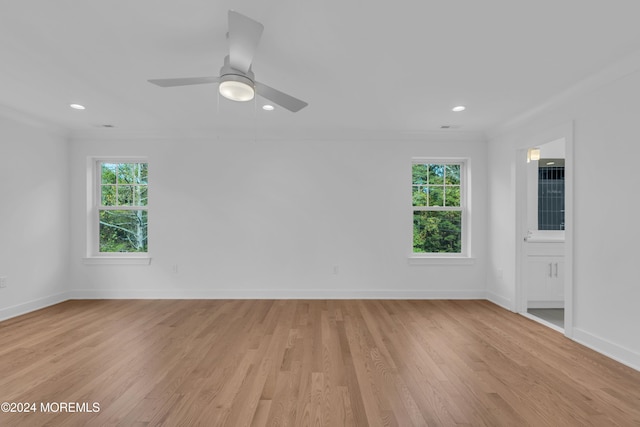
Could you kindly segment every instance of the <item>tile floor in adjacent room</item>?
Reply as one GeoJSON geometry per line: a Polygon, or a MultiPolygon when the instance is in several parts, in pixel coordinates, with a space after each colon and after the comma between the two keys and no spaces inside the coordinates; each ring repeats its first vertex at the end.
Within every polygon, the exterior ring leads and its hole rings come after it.
{"type": "Polygon", "coordinates": [[[531,308],[526,311],[530,314],[562,328],[564,328],[564,308],[555,308],[535,309],[531,308]]]}

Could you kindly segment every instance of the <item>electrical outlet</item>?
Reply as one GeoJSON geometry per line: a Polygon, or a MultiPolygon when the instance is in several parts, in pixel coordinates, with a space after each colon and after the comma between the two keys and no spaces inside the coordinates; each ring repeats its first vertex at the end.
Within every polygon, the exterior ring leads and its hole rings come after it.
{"type": "Polygon", "coordinates": [[[0,276],[0,288],[5,288],[7,285],[7,277],[5,276],[0,276]]]}
{"type": "Polygon", "coordinates": [[[339,273],[339,265],[334,265],[333,268],[333,273],[334,275],[338,275],[339,273]]]}

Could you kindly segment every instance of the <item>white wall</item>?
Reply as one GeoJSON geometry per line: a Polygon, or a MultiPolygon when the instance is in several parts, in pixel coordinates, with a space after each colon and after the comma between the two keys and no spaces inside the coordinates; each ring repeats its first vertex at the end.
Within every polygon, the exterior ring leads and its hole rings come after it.
{"type": "Polygon", "coordinates": [[[376,141],[298,141],[150,140],[115,141],[77,140],[71,144],[71,217],[72,221],[71,262],[74,295],[82,297],[120,297],[177,298],[254,297],[297,298],[312,297],[483,298],[485,294],[486,230],[486,143],[477,141],[460,142],[376,141]],[[86,203],[85,181],[87,156],[148,156],[150,165],[150,231],[149,244],[152,261],[148,266],[97,266],[84,264],[86,233],[84,214],[86,203]],[[407,257],[411,250],[411,158],[415,156],[468,156],[471,160],[473,179],[473,249],[476,262],[472,265],[436,266],[409,266],[407,257]]]}
{"type": "Polygon", "coordinates": [[[495,137],[489,142],[490,254],[487,289],[493,300],[513,309],[515,282],[515,195],[514,164],[516,148],[522,147],[523,142],[556,126],[573,120],[574,164],[574,204],[573,335],[575,339],[640,369],[640,312],[638,308],[640,293],[638,265],[640,233],[638,226],[638,180],[637,166],[640,155],[640,131],[638,127],[640,86],[640,72],[636,71],[565,100],[501,135],[495,137]]]}
{"type": "Polygon", "coordinates": [[[65,137],[35,122],[27,123],[0,116],[0,276],[7,276],[7,288],[0,288],[0,320],[67,299],[66,290],[69,272],[68,265],[69,230],[68,145],[65,137]]]}

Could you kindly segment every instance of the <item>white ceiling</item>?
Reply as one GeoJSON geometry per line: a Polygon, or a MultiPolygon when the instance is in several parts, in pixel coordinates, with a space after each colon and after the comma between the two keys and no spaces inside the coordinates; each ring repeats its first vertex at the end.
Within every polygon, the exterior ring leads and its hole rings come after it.
{"type": "Polygon", "coordinates": [[[460,131],[485,132],[531,109],[605,67],[640,50],[640,1],[546,0],[373,0],[273,0],[265,1],[159,0],[0,0],[0,104],[76,131],[96,130],[109,124],[122,131],[253,131],[257,133],[279,130],[347,132],[351,131],[420,133],[440,130],[441,125],[455,125],[460,131]],[[252,67],[258,80],[310,103],[308,107],[295,114],[282,109],[267,113],[259,108],[262,100],[241,104],[218,98],[216,85],[162,88],[149,84],[146,79],[217,75],[227,51],[227,11],[232,8],[264,24],[265,30],[252,67]],[[469,108],[463,113],[453,113],[450,108],[461,103],[469,108]],[[70,110],[69,103],[86,104],[86,111],[70,110]]]}

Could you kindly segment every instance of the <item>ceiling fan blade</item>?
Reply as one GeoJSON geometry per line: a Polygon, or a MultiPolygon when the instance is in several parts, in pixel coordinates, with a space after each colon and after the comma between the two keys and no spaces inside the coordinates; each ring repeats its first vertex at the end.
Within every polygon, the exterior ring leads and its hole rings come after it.
{"type": "Polygon", "coordinates": [[[262,24],[252,19],[234,11],[228,11],[229,29],[229,48],[230,66],[246,74],[249,70],[264,28],[262,24]]]}
{"type": "Polygon", "coordinates": [[[163,87],[167,87],[182,86],[191,85],[206,84],[215,83],[219,82],[219,77],[215,76],[211,76],[207,77],[197,77],[181,78],[159,79],[152,79],[147,81],[151,83],[163,87]]]}
{"type": "Polygon", "coordinates": [[[255,82],[255,89],[258,94],[271,101],[292,112],[296,112],[309,105],[307,103],[259,82],[255,82]]]}

